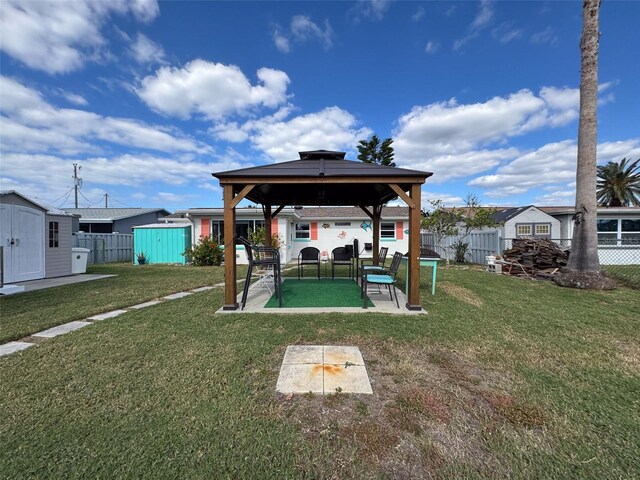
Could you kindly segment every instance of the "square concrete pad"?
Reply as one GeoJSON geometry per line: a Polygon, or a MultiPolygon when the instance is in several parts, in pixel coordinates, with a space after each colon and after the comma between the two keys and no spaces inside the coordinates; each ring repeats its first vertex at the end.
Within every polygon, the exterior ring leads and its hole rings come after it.
{"type": "Polygon", "coordinates": [[[170,300],[182,298],[193,294],[190,292],[180,292],[176,293],[163,297],[165,299],[170,300]]]}
{"type": "Polygon", "coordinates": [[[321,364],[291,364],[282,366],[276,387],[276,391],[284,394],[295,393],[306,393],[310,392],[318,394],[323,394],[323,373],[321,364]]]}
{"type": "Polygon", "coordinates": [[[340,365],[344,365],[348,362],[349,364],[364,366],[364,361],[360,352],[359,348],[351,346],[324,346],[324,364],[340,365]]]}
{"type": "Polygon", "coordinates": [[[216,287],[212,286],[204,286],[202,287],[196,288],[191,291],[194,292],[201,292],[210,290],[216,287]]]}
{"type": "Polygon", "coordinates": [[[276,391],[282,393],[304,393],[308,392],[330,394],[339,391],[345,393],[358,393],[373,394],[361,353],[357,347],[343,346],[319,346],[295,345],[287,347],[276,386],[276,391]]]}
{"type": "Polygon", "coordinates": [[[338,388],[343,393],[358,393],[373,394],[366,370],[365,365],[355,365],[346,367],[339,365],[328,365],[324,364],[324,394],[336,393],[338,388]]]}
{"type": "Polygon", "coordinates": [[[98,320],[96,321],[103,320],[113,318],[123,314],[127,312],[126,310],[115,310],[113,311],[88,317],[89,320],[98,320]]]}
{"type": "Polygon", "coordinates": [[[323,364],[323,346],[317,346],[297,345],[287,347],[283,361],[283,365],[290,364],[323,364]]]}
{"type": "Polygon", "coordinates": [[[25,349],[35,345],[32,343],[17,341],[13,341],[2,345],[0,345],[0,356],[8,355],[25,349]]]}
{"type": "Polygon", "coordinates": [[[129,308],[136,309],[140,309],[159,304],[162,301],[158,300],[152,300],[150,301],[132,306],[129,308]]]}
{"type": "Polygon", "coordinates": [[[44,331],[33,334],[36,337],[51,338],[74,331],[76,330],[92,324],[90,322],[82,321],[74,321],[66,324],[60,325],[56,327],[51,328],[44,331]]]}

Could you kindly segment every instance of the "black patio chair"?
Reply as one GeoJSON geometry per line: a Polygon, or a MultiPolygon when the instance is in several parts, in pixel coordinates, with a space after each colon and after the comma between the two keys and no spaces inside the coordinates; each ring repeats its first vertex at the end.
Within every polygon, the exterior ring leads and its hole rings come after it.
{"type": "Polygon", "coordinates": [[[363,300],[363,308],[367,308],[367,288],[369,284],[382,285],[386,285],[388,289],[391,301],[393,301],[394,293],[397,306],[400,309],[396,289],[396,277],[403,255],[401,252],[395,252],[392,259],[389,269],[386,271],[374,273],[362,273],[361,288],[362,288],[361,292],[363,300]],[[393,294],[391,288],[393,285],[393,294]]]}
{"type": "Polygon", "coordinates": [[[297,267],[298,279],[304,278],[304,265],[317,265],[317,276],[320,280],[320,250],[315,247],[305,247],[298,253],[298,262],[297,267]]]}
{"type": "Polygon", "coordinates": [[[366,259],[361,261],[361,269],[369,273],[374,273],[378,272],[383,271],[385,267],[385,263],[388,251],[388,247],[381,247],[379,252],[378,261],[366,259]]]}
{"type": "Polygon", "coordinates": [[[352,271],[353,269],[353,251],[345,247],[338,247],[333,249],[331,254],[332,274],[332,280],[335,276],[335,265],[345,265],[349,267],[349,278],[353,277],[352,271]]]}
{"type": "Polygon", "coordinates": [[[279,250],[275,248],[257,245],[252,245],[248,240],[243,237],[237,237],[237,241],[244,246],[247,256],[249,264],[241,302],[241,310],[245,308],[249,288],[254,267],[260,267],[264,269],[272,269],[273,273],[274,287],[275,292],[278,299],[279,307],[282,307],[281,270],[279,250]]]}

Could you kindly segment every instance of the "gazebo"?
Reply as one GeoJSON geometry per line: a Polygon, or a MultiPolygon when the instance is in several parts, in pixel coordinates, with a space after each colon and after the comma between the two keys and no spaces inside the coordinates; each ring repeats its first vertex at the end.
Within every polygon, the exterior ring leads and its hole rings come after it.
{"type": "Polygon", "coordinates": [[[247,199],[262,206],[265,218],[266,242],[271,242],[271,221],[286,205],[307,206],[358,206],[372,219],[373,235],[373,254],[376,261],[379,250],[381,210],[384,204],[399,197],[409,206],[409,240],[407,302],[406,308],[410,310],[420,310],[419,274],[421,186],[433,173],[346,160],[344,152],[318,150],[314,151],[299,152],[300,159],[286,162],[215,173],[223,189],[224,212],[225,280],[224,310],[238,310],[237,295],[235,242],[235,208],[241,200],[247,199]]]}

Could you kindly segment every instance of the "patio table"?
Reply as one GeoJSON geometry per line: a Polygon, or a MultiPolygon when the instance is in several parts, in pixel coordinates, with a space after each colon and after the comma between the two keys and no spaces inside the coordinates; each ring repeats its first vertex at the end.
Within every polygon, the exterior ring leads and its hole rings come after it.
{"type": "MultiPolygon", "coordinates": [[[[444,260],[441,258],[436,258],[427,257],[419,259],[419,266],[428,266],[432,267],[432,295],[435,295],[436,280],[437,274],[437,266],[438,262],[444,260]]],[[[408,283],[408,278],[409,270],[407,267],[406,271],[405,286],[405,290],[408,283]]],[[[402,257],[402,263],[407,265],[408,261],[408,257],[402,257]]]]}

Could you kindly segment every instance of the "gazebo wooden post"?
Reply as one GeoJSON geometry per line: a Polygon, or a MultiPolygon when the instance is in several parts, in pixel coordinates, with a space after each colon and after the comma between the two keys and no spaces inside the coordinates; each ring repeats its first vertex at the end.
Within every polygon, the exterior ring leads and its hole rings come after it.
{"type": "Polygon", "coordinates": [[[381,205],[373,206],[373,216],[372,220],[373,236],[373,261],[377,263],[379,259],[380,241],[380,223],[382,207],[381,205]]]}
{"type": "Polygon", "coordinates": [[[410,197],[414,206],[409,207],[410,211],[409,216],[409,255],[407,268],[409,269],[407,292],[407,304],[406,306],[408,310],[421,310],[420,293],[420,267],[419,263],[420,251],[420,227],[421,213],[420,209],[421,203],[421,184],[411,184],[410,197]]]}
{"type": "Polygon", "coordinates": [[[224,253],[225,269],[225,289],[223,310],[234,310],[238,309],[237,297],[236,268],[235,235],[235,216],[234,193],[232,184],[225,184],[223,187],[224,191],[223,195],[224,209],[224,235],[225,249],[224,253]]]}
{"type": "Polygon", "coordinates": [[[271,248],[272,244],[272,209],[271,205],[264,205],[263,207],[265,222],[265,245],[271,248]]]}

